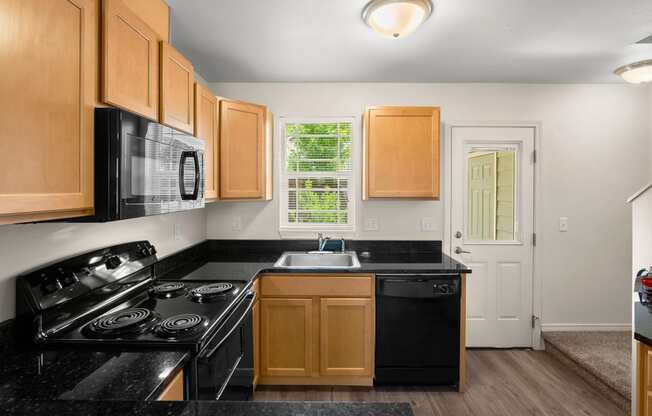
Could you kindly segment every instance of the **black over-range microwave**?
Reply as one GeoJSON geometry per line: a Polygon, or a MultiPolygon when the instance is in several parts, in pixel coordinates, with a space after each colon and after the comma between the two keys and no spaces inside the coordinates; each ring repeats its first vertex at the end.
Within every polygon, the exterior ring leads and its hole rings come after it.
{"type": "Polygon", "coordinates": [[[195,209],[204,207],[204,145],[203,141],[185,133],[123,110],[111,108],[95,108],[95,215],[83,221],[111,221],[195,209]]]}

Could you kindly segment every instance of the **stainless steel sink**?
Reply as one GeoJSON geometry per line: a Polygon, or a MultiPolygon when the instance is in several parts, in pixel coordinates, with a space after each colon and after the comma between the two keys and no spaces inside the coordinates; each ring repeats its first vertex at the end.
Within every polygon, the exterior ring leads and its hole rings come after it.
{"type": "Polygon", "coordinates": [[[295,269],[351,269],[360,268],[360,263],[355,252],[350,251],[344,252],[285,252],[274,265],[276,267],[295,269]]]}

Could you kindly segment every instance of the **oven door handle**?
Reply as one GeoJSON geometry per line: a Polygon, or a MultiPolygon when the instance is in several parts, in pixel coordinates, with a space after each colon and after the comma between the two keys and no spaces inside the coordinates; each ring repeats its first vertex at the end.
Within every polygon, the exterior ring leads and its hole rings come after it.
{"type": "Polygon", "coordinates": [[[183,200],[196,200],[198,196],[199,192],[200,172],[200,167],[198,153],[197,151],[183,151],[180,158],[179,173],[179,186],[181,198],[183,200]],[[192,157],[194,161],[194,186],[192,194],[187,194],[185,188],[185,160],[190,157],[192,157]]]}
{"type": "Polygon", "coordinates": [[[246,309],[238,320],[228,332],[214,347],[209,350],[199,354],[198,359],[203,360],[210,360],[210,358],[219,348],[233,333],[242,323],[246,317],[252,310],[257,299],[257,294],[253,291],[253,296],[249,304],[246,309]]]}

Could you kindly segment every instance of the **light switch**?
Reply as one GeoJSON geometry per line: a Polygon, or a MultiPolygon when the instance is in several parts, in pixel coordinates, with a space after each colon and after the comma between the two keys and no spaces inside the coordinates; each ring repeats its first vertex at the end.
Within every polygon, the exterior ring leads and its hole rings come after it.
{"type": "Polygon", "coordinates": [[[365,219],[364,227],[365,231],[377,231],[379,230],[379,226],[377,218],[369,218],[365,219]]]}
{"type": "Polygon", "coordinates": [[[559,220],[559,231],[562,232],[567,232],[568,230],[568,217],[560,217],[559,220]]]}

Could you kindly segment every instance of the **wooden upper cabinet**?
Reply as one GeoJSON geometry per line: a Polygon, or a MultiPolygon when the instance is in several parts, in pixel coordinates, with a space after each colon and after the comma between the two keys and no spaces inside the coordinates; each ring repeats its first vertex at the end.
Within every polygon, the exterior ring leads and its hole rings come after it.
{"type": "Polygon", "coordinates": [[[103,10],[102,93],[103,101],[114,106],[122,108],[153,120],[158,120],[159,100],[159,36],[146,23],[121,0],[103,0],[103,10]]]}
{"type": "Polygon", "coordinates": [[[220,199],[259,199],[268,200],[272,198],[271,180],[272,174],[271,149],[271,115],[264,106],[229,100],[220,100],[220,180],[219,193],[220,199]]]}
{"type": "Polygon", "coordinates": [[[161,40],[169,41],[169,8],[165,0],[122,0],[126,5],[128,7],[142,19],[149,27],[153,29],[161,40]]]}
{"type": "Polygon", "coordinates": [[[218,145],[219,123],[219,105],[216,96],[207,88],[198,83],[195,83],[195,108],[194,135],[205,142],[204,158],[205,196],[206,199],[213,199],[217,198],[218,175],[217,175],[219,163],[217,149],[218,145]]]}
{"type": "Polygon", "coordinates": [[[363,185],[363,198],[407,198],[438,199],[440,195],[440,111],[438,107],[369,107],[365,114],[364,130],[363,185]]]}
{"type": "Polygon", "coordinates": [[[0,178],[0,224],[23,222],[90,215],[93,207],[93,115],[97,92],[98,3],[92,0],[2,0],[0,16],[0,68],[0,178]]]}
{"type": "Polygon", "coordinates": [[[368,298],[321,298],[320,324],[320,374],[336,376],[373,376],[374,337],[372,299],[368,298]]]}
{"type": "Polygon", "coordinates": [[[160,122],[169,126],[194,135],[194,69],[192,63],[167,42],[161,42],[160,53],[161,60],[160,77],[160,122]]]}

